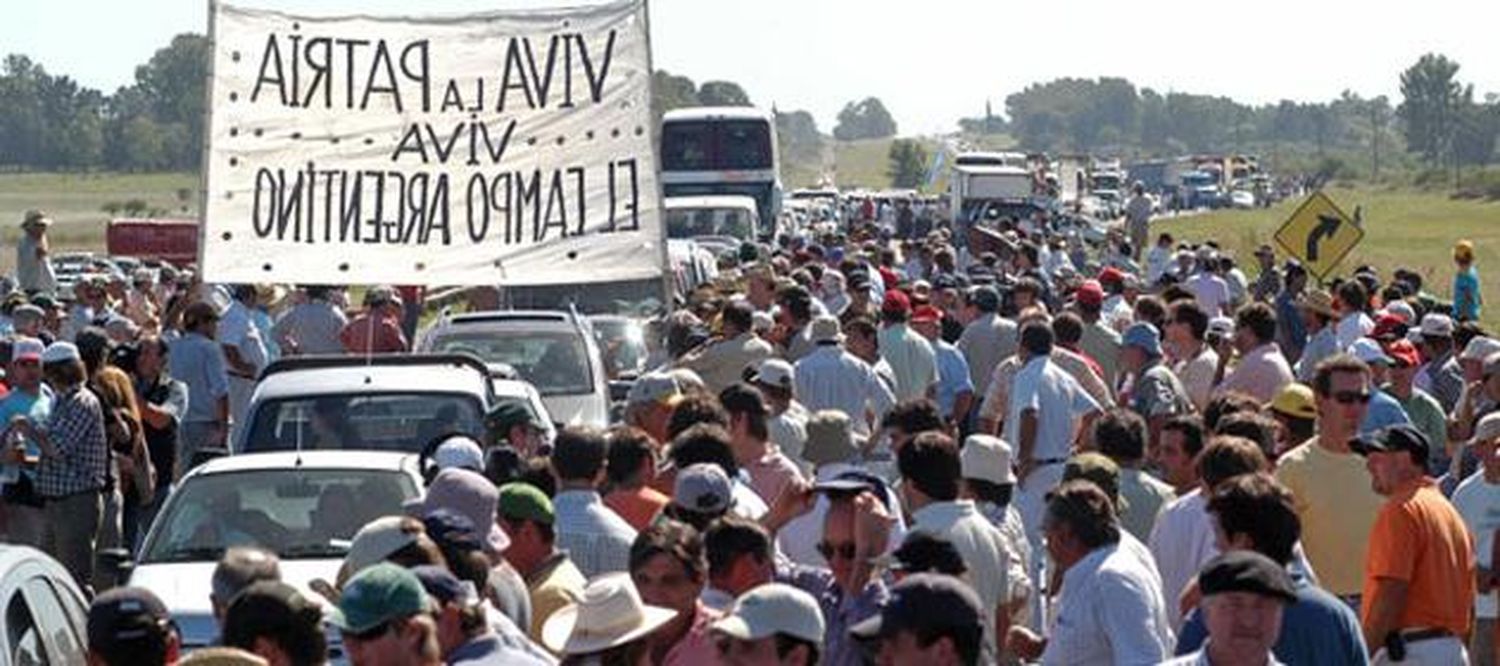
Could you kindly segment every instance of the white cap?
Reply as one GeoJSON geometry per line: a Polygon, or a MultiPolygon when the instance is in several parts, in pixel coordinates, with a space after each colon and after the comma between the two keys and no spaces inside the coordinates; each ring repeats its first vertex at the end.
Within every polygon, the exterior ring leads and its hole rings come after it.
{"type": "Polygon", "coordinates": [[[1500,435],[1500,412],[1493,412],[1486,415],[1479,420],[1474,429],[1473,434],[1469,441],[1471,445],[1476,443],[1493,439],[1500,435]]]}
{"type": "Polygon", "coordinates": [[[461,468],[479,472],[484,471],[484,453],[478,443],[468,436],[455,435],[446,439],[438,445],[433,454],[433,460],[439,469],[461,468]]]}
{"type": "Polygon", "coordinates": [[[1404,301],[1393,301],[1386,304],[1385,311],[1389,313],[1394,314],[1402,318],[1403,321],[1409,324],[1416,319],[1414,310],[1411,305],[1404,301]]]}
{"type": "Polygon", "coordinates": [[[963,478],[976,479],[1002,485],[1015,483],[1016,479],[1012,467],[1013,452],[1011,446],[999,438],[991,435],[975,434],[966,438],[960,452],[961,474],[963,478]]]}
{"type": "Polygon", "coordinates": [[[1454,329],[1454,324],[1452,320],[1449,316],[1438,313],[1430,313],[1423,316],[1420,325],[1420,332],[1422,336],[1447,337],[1451,337],[1454,329]]]}
{"type": "Polygon", "coordinates": [[[1492,338],[1480,336],[1472,339],[1459,355],[1459,360],[1483,361],[1492,355],[1500,351],[1500,342],[1492,338]]]}
{"type": "Polygon", "coordinates": [[[761,361],[755,370],[754,382],[791,390],[794,385],[794,367],[788,362],[778,358],[771,358],[761,361]]]}
{"type": "Polygon", "coordinates": [[[57,341],[46,347],[41,356],[41,360],[44,364],[57,362],[72,361],[78,361],[81,357],[78,349],[74,344],[62,341],[57,341]]]}
{"type": "Polygon", "coordinates": [[[739,597],[727,615],[712,624],[713,630],[741,640],[753,641],[782,634],[822,646],[824,638],[825,621],[817,601],[809,594],[795,587],[780,583],[766,583],[749,590],[739,597]]]}
{"type": "Polygon", "coordinates": [[[1382,364],[1388,366],[1393,365],[1393,360],[1388,356],[1377,342],[1368,338],[1359,338],[1346,351],[1360,360],[1368,364],[1382,364]]]}
{"type": "Polygon", "coordinates": [[[1208,333],[1215,333],[1226,336],[1233,335],[1235,328],[1235,324],[1234,320],[1227,317],[1220,316],[1210,319],[1207,329],[1208,333]]]}

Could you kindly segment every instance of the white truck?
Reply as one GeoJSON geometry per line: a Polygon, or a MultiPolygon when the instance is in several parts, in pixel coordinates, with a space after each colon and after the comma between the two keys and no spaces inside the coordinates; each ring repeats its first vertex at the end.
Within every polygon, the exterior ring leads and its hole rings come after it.
{"type": "Polygon", "coordinates": [[[954,167],[950,186],[951,210],[962,219],[970,219],[990,203],[1013,202],[1025,201],[1032,196],[1034,180],[1031,172],[1025,168],[1017,166],[973,166],[962,165],[954,167]]]}

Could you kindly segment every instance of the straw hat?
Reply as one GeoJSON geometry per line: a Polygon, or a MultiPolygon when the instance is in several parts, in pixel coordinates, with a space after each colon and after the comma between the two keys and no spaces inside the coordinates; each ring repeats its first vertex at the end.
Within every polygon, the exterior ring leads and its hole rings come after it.
{"type": "Polygon", "coordinates": [[[1304,293],[1298,300],[1297,305],[1301,308],[1332,318],[1338,316],[1335,311],[1332,297],[1328,292],[1320,290],[1313,290],[1304,293]]]}
{"type": "Polygon", "coordinates": [[[554,652],[565,655],[578,655],[598,652],[629,643],[645,636],[668,622],[678,614],[676,610],[644,604],[627,573],[619,572],[602,575],[588,584],[580,600],[557,611],[546,621],[542,629],[542,638],[545,645],[554,652]]]}

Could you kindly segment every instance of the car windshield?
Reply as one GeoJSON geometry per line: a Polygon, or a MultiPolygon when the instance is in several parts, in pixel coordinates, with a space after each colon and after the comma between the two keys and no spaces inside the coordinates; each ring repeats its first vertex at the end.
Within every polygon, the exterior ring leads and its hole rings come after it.
{"type": "Polygon", "coordinates": [[[433,351],[444,353],[471,353],[487,363],[504,363],[515,369],[523,379],[533,384],[541,395],[585,394],[593,391],[588,355],[582,336],[570,331],[507,330],[489,329],[482,331],[454,331],[438,334],[433,343],[433,351]]]}
{"type": "Polygon", "coordinates": [[[226,548],[234,546],[255,546],[271,550],[284,559],[312,559],[341,558],[347,553],[350,540],[360,527],[378,517],[401,513],[403,502],[419,494],[408,474],[393,470],[357,469],[267,469],[202,475],[189,478],[175,491],[164,513],[158,518],[142,559],[143,563],[209,561],[218,559],[226,548]]]}
{"type": "Polygon", "coordinates": [[[415,392],[411,393],[343,394],[267,401],[257,410],[244,452],[299,450],[381,450],[417,452],[428,442],[441,435],[459,432],[477,436],[482,434],[482,405],[473,395],[450,393],[415,392]]]}
{"type": "Polygon", "coordinates": [[[648,351],[645,346],[643,332],[639,324],[626,320],[605,320],[593,322],[592,326],[596,340],[601,349],[611,376],[616,376],[622,373],[640,373],[644,368],[648,351]]]}
{"type": "Polygon", "coordinates": [[[667,232],[669,238],[684,239],[702,236],[727,236],[742,240],[752,239],[750,212],[744,209],[725,207],[696,207],[667,209],[667,232]]]}

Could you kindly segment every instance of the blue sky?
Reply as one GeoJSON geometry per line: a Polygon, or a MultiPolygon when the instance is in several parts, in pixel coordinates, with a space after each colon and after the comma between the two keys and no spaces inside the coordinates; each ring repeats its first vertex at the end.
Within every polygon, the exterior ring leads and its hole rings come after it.
{"type": "MultiPolygon", "coordinates": [[[[1254,3],[1201,0],[1094,1],[954,0],[653,0],[651,9],[656,67],[701,80],[719,78],[741,82],[758,105],[812,110],[826,132],[844,102],[870,95],[880,96],[897,118],[902,134],[949,130],[957,118],[982,114],[986,98],[1001,112],[1005,95],[1033,82],[1061,76],[1122,76],[1152,88],[1226,95],[1251,102],[1327,100],[1347,88],[1368,96],[1386,94],[1398,99],[1398,73],[1426,51],[1443,52],[1464,65],[1459,76],[1481,93],[1500,90],[1500,65],[1492,32],[1500,20],[1500,2],[1427,0],[1415,14],[1406,3],[1386,7],[1344,0],[1260,0],[1254,3]]],[[[51,70],[108,92],[132,80],[134,68],[179,32],[206,30],[207,2],[195,0],[7,0],[0,28],[0,53],[25,53],[51,70]]],[[[315,15],[353,13],[449,13],[574,3],[564,0],[247,0],[239,4],[315,15]]]]}

